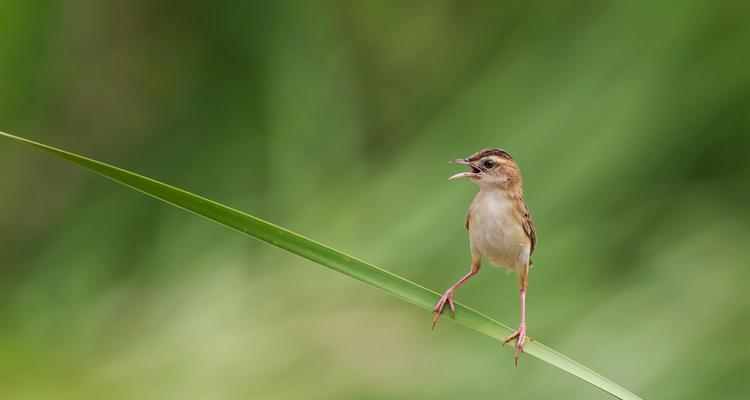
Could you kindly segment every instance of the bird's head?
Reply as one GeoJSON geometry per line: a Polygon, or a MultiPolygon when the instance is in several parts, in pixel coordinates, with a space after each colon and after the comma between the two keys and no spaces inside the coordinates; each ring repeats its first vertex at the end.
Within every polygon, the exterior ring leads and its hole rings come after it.
{"type": "Polygon", "coordinates": [[[471,170],[467,172],[463,172],[453,175],[448,179],[467,178],[475,182],[482,188],[505,188],[515,185],[520,185],[521,181],[521,176],[519,167],[508,153],[504,150],[496,148],[487,148],[477,152],[466,158],[462,159],[458,159],[450,161],[452,163],[467,165],[471,170]]]}

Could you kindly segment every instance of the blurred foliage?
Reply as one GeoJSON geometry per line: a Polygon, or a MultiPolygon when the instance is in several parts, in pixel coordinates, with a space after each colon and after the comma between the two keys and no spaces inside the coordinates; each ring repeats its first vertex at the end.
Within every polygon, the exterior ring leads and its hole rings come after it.
{"type": "MultiPolygon", "coordinates": [[[[468,270],[469,252],[462,217],[476,189],[470,183],[445,181],[456,169],[445,162],[486,146],[506,147],[521,165],[539,237],[529,295],[529,333],[646,398],[744,398],[750,389],[745,377],[750,371],[750,299],[745,292],[750,273],[745,252],[750,234],[750,4],[734,1],[536,2],[195,2],[58,2],[7,0],[0,2],[0,128],[141,172],[282,224],[440,291],[468,270]]],[[[510,350],[448,322],[432,333],[428,314],[278,250],[256,243],[17,145],[0,142],[0,397],[4,399],[325,398],[601,398],[604,394],[527,356],[515,370],[510,350]]],[[[458,293],[459,300],[514,326],[518,319],[517,281],[498,269],[486,268],[458,293]]]]}

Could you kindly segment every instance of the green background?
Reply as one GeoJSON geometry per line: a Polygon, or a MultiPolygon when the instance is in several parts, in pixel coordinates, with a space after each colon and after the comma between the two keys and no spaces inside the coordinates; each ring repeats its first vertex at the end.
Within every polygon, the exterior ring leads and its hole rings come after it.
{"type": "MultiPolygon", "coordinates": [[[[528,295],[529,334],[647,399],[745,398],[750,388],[750,311],[748,247],[750,230],[750,3],[729,1],[541,2],[157,2],[55,2],[8,0],[0,2],[0,129],[106,161],[206,196],[304,234],[441,292],[468,270],[469,252],[463,217],[476,189],[470,182],[445,180],[460,169],[446,162],[490,145],[507,149],[520,164],[539,239],[528,295]]],[[[526,355],[514,369],[511,350],[446,319],[431,333],[431,315],[360,283],[119,186],[26,147],[0,141],[0,399],[312,399],[603,398],[606,394],[526,355]]],[[[458,291],[457,299],[514,327],[518,323],[518,281],[501,270],[488,267],[458,291]]]]}

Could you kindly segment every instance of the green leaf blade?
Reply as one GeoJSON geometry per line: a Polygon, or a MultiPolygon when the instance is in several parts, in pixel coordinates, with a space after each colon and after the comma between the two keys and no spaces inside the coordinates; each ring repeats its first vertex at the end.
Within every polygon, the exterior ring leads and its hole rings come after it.
{"type": "MultiPolygon", "coordinates": [[[[211,200],[141,175],[104,163],[50,146],[6,133],[0,131],[0,136],[32,146],[90,170],[107,178],[177,207],[188,211],[300,256],[358,280],[417,306],[430,311],[439,298],[439,294],[394,274],[315,241],[253,216],[211,200]]],[[[550,364],[620,399],[639,400],[637,396],[608,379],[565,356],[531,339],[525,347],[524,352],[550,364]]],[[[456,303],[455,321],[474,330],[496,339],[501,340],[512,332],[510,328],[493,319],[459,303],[456,303]]],[[[429,326],[430,319],[424,325],[429,326]]]]}

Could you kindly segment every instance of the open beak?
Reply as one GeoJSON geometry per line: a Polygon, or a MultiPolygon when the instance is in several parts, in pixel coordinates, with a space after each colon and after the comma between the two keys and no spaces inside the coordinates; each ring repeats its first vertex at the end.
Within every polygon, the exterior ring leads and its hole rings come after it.
{"type": "Polygon", "coordinates": [[[449,177],[449,180],[461,178],[467,177],[466,178],[474,180],[479,179],[479,175],[482,171],[480,169],[472,165],[472,163],[465,159],[456,159],[449,162],[450,163],[468,165],[471,169],[471,171],[458,173],[449,177]]]}

